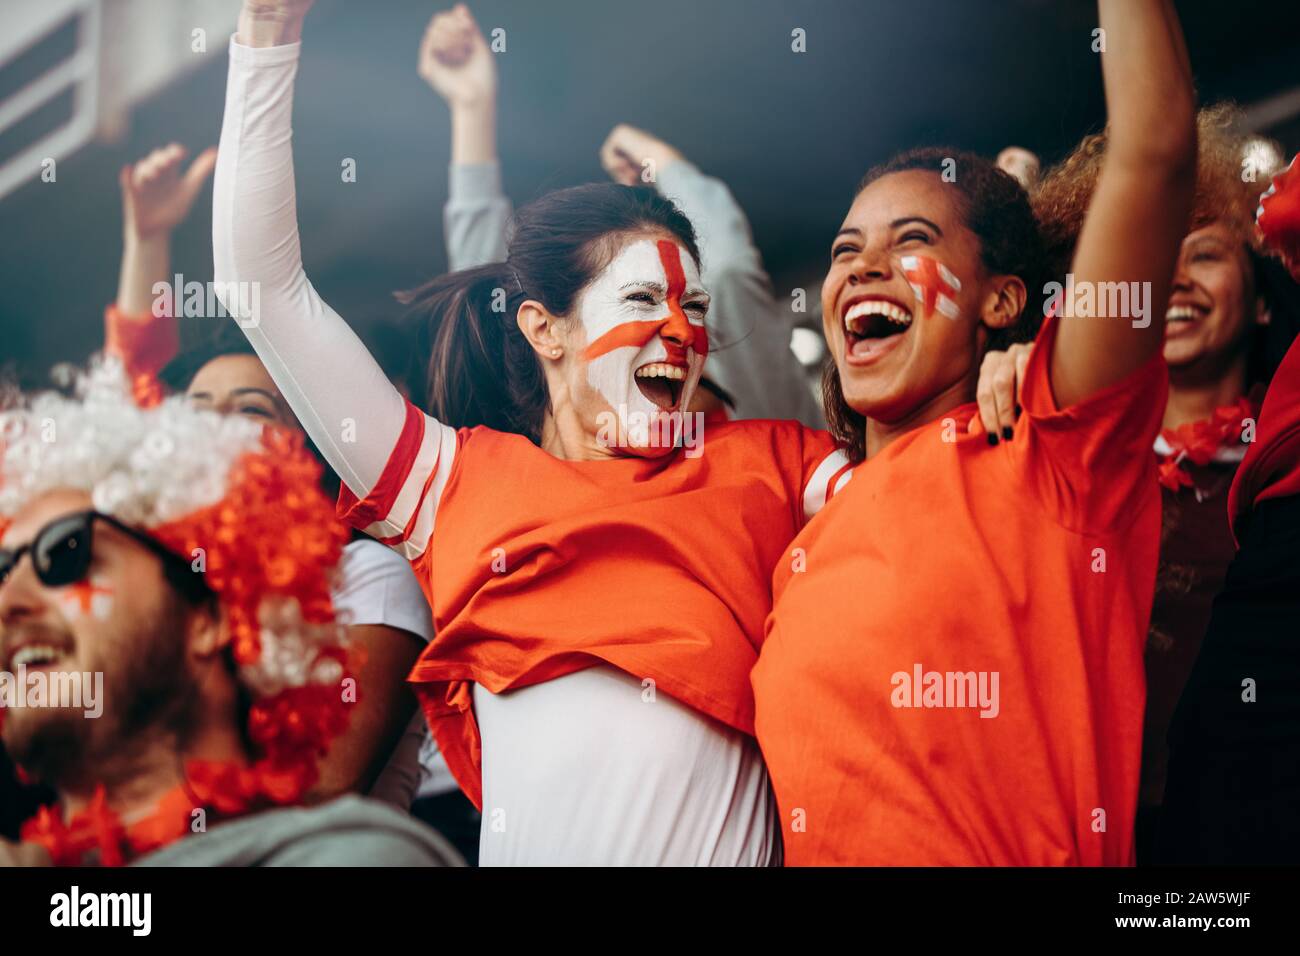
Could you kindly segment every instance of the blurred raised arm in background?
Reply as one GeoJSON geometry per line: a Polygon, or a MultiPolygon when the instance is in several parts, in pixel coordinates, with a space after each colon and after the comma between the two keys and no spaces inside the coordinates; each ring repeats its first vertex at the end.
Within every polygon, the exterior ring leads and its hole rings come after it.
{"type": "Polygon", "coordinates": [[[702,279],[711,296],[709,325],[718,347],[710,353],[699,395],[727,396],[734,418],[797,419],[812,427],[824,427],[824,418],[790,346],[794,313],[778,301],[751,234],[748,219],[723,181],[706,175],[671,145],[636,127],[620,124],[613,129],[600,149],[601,164],[615,181],[628,185],[650,184],[676,203],[696,227],[702,258],[702,279]]]}
{"type": "Polygon", "coordinates": [[[185,168],[188,150],[177,142],[155,150],[140,161],[123,167],[119,174],[123,208],[123,250],[116,301],[105,312],[105,350],[121,359],[136,386],[137,398],[142,398],[156,387],[155,376],[180,348],[177,325],[170,296],[165,307],[157,307],[159,297],[153,289],[157,283],[172,283],[170,250],[172,233],[188,215],[200,191],[213,172],[216,161],[216,147],[206,149],[185,168]]]}
{"type": "MultiPolygon", "coordinates": [[[[820,428],[825,420],[789,347],[793,315],[777,303],[744,214],[723,182],[704,175],[674,148],[642,130],[620,124],[608,137],[600,150],[601,163],[612,178],[627,185],[650,184],[675,201],[696,227],[703,258],[703,279],[712,296],[710,324],[719,346],[709,357],[704,380],[692,406],[693,411],[720,412],[729,405],[732,418],[792,418],[820,428]]],[[[433,17],[420,46],[419,73],[446,102],[451,113],[452,143],[449,197],[444,216],[449,268],[453,271],[504,260],[511,204],[503,191],[495,138],[497,79],[493,54],[467,6],[460,4],[433,17]]]]}
{"type": "Polygon", "coordinates": [[[482,33],[464,3],[437,14],[431,20],[420,45],[418,73],[446,103],[451,115],[452,145],[448,201],[443,213],[449,270],[456,271],[506,259],[506,234],[513,207],[503,191],[495,137],[497,81],[495,61],[482,33]]]}

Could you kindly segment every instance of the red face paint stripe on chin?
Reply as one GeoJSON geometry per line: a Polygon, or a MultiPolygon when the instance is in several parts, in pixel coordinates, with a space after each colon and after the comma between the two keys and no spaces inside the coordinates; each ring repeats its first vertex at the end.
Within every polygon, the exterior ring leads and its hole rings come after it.
{"type": "Polygon", "coordinates": [[[707,330],[704,326],[690,323],[681,306],[681,296],[685,290],[686,281],[678,247],[670,242],[661,239],[657,244],[658,253],[668,281],[666,300],[669,314],[661,319],[624,323],[610,330],[589,344],[582,353],[585,361],[591,361],[615,349],[623,347],[642,347],[656,336],[666,333],[683,342],[683,347],[670,341],[665,342],[670,362],[685,363],[684,345],[689,345],[702,357],[707,355],[709,346],[707,330]]]}

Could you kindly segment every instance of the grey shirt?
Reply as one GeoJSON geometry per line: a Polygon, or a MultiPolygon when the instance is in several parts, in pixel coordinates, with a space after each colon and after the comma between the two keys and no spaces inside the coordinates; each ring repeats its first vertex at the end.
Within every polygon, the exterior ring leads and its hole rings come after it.
{"type": "Polygon", "coordinates": [[[274,866],[464,866],[462,858],[437,832],[382,802],[347,795],[317,806],[273,809],[212,826],[208,831],[191,835],[133,861],[134,866],[216,866],[239,867],[274,866]]]}
{"type": "MultiPolygon", "coordinates": [[[[712,299],[708,320],[712,348],[705,376],[734,398],[736,418],[796,419],[811,427],[825,428],[823,414],[789,345],[794,321],[793,313],[778,302],[753,241],[746,216],[724,183],[707,175],[683,159],[659,171],[656,186],[663,195],[674,201],[697,229],[702,261],[701,278],[712,299]]],[[[451,165],[449,199],[443,214],[450,269],[458,270],[504,260],[512,206],[502,191],[499,164],[451,165]]]]}

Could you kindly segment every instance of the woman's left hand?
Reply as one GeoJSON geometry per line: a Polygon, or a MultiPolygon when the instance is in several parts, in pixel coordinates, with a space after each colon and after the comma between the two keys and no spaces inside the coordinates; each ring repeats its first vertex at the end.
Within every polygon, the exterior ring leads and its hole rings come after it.
{"type": "Polygon", "coordinates": [[[1011,440],[1015,423],[1021,411],[1020,394],[1033,344],[1015,344],[1005,351],[991,351],[986,353],[981,366],[976,395],[979,410],[967,429],[972,434],[982,430],[990,434],[990,444],[997,444],[996,439],[1011,440]]]}

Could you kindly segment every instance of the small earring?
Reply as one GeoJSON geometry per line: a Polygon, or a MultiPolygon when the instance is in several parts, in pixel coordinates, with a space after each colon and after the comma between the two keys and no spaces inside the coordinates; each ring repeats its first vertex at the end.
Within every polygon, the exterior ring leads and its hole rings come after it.
{"type": "Polygon", "coordinates": [[[554,348],[551,352],[552,357],[558,358],[561,354],[561,350],[558,348],[554,348]]]}

